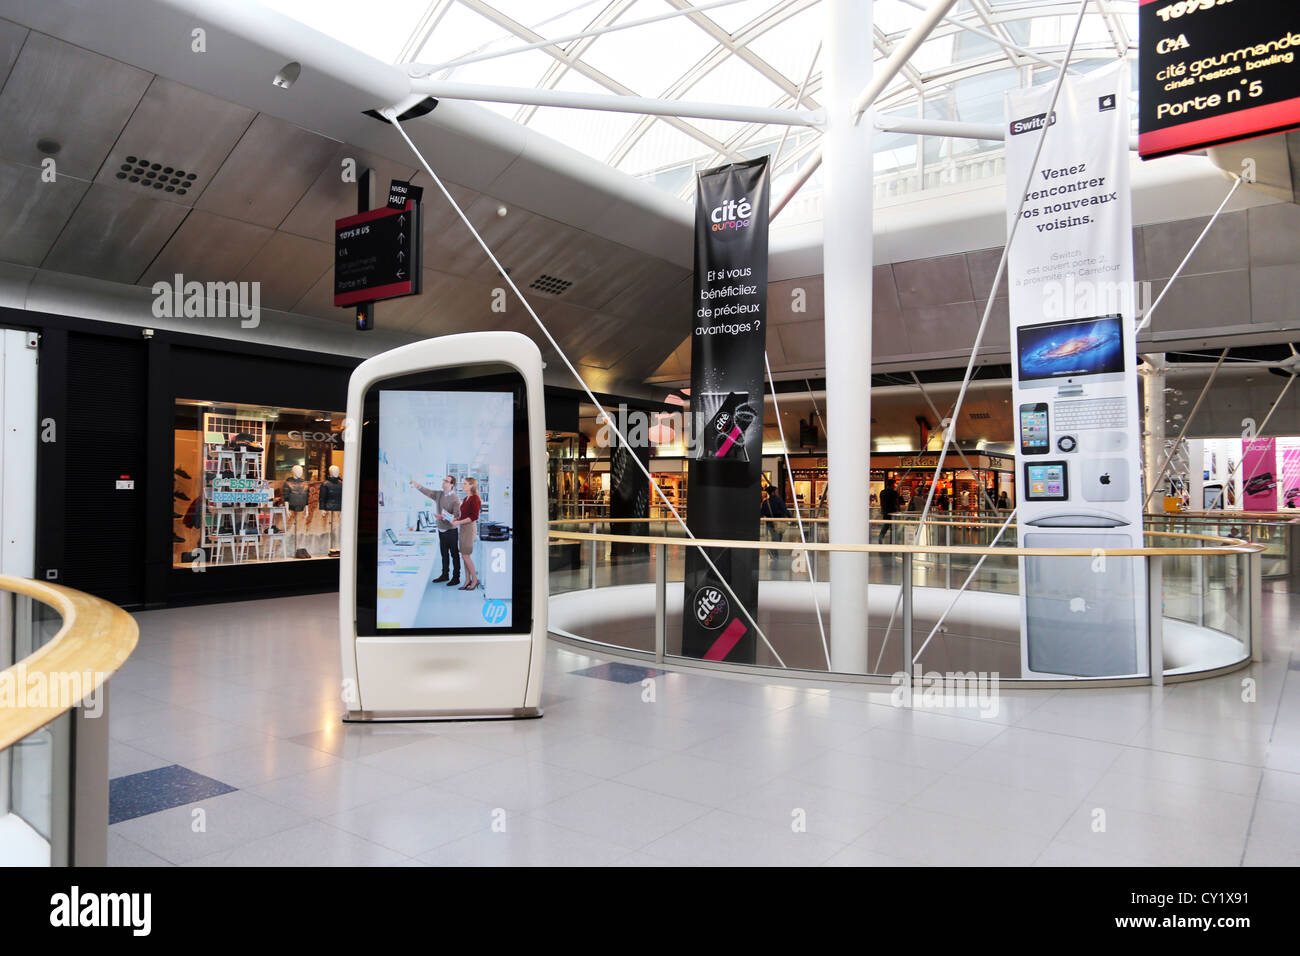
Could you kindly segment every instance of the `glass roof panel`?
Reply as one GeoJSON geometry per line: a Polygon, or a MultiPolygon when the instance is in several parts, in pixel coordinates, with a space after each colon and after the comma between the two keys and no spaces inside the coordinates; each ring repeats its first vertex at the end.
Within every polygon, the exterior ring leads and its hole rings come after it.
{"type": "Polygon", "coordinates": [[[416,62],[433,65],[484,52],[493,47],[502,50],[519,43],[511,40],[508,31],[472,10],[453,1],[416,57],[416,62]]]}
{"type": "Polygon", "coordinates": [[[749,45],[749,49],[794,82],[796,86],[804,80],[813,56],[823,38],[824,26],[823,12],[819,6],[814,6],[795,14],[777,27],[758,36],[749,45]]]}
{"type": "MultiPolygon", "coordinates": [[[[684,18],[674,18],[606,34],[594,40],[583,54],[583,60],[642,96],[660,96],[679,77],[717,46],[715,41],[684,18]]],[[[670,8],[660,0],[640,0],[628,9],[619,21],[637,20],[663,13],[670,8]]]]}
{"type": "MultiPolygon", "coordinates": [[[[611,93],[616,85],[644,96],[763,106],[785,106],[804,80],[824,32],[825,3],[816,0],[691,0],[701,10],[682,15],[683,0],[369,0],[361,17],[353,0],[261,0],[265,4],[378,58],[393,61],[412,44],[421,46],[415,61],[431,65],[465,57],[491,57],[438,71],[437,76],[498,85],[611,93]],[[540,38],[558,38],[561,49],[511,52],[540,38]],[[756,64],[736,54],[733,40],[743,38],[756,64]],[[429,13],[440,14],[428,36],[418,35],[429,13]],[[580,73],[583,66],[604,76],[610,88],[580,73]],[[562,39],[587,30],[608,31],[589,39],[562,39]],[[622,29],[616,27],[653,17],[663,19],[622,29]]],[[[1054,74],[1041,60],[1059,61],[1073,31],[1079,0],[959,0],[875,104],[878,110],[916,116],[924,99],[926,118],[1000,123],[1004,91],[1028,82],[1044,82],[1054,74]]],[[[694,170],[732,158],[772,152],[781,138],[782,127],[696,119],[671,122],[618,113],[484,103],[487,107],[687,199],[694,170]]],[[[956,167],[977,153],[984,169],[1001,144],[893,134],[877,141],[876,179],[905,175],[920,188],[970,179],[971,169],[956,167]]],[[[1078,72],[1093,69],[1119,56],[1136,57],[1138,0],[1089,0],[1073,61],[1078,72]]],[[[932,0],[874,0],[874,23],[878,42],[889,49],[901,42],[932,0]]],[[[794,127],[786,140],[781,178],[789,178],[819,140],[819,131],[794,127]]],[[[812,106],[820,106],[824,58],[819,55],[806,87],[812,106]]]]}

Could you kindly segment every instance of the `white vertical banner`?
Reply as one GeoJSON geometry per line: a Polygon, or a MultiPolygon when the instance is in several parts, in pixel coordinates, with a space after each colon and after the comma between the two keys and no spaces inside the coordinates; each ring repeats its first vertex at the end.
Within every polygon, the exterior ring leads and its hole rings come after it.
{"type": "Polygon", "coordinates": [[[1024,547],[1086,548],[1091,557],[1030,557],[1021,559],[1021,662],[1024,676],[1115,677],[1148,672],[1146,574],[1142,558],[1112,556],[1109,552],[1143,545],[1143,498],[1140,470],[1141,435],[1136,360],[1130,159],[1129,64],[1121,61],[1083,76],[1065,78],[1055,110],[1049,115],[1054,84],[1007,93],[1007,150],[1008,226],[1021,216],[1008,265],[1020,541],[1024,547]],[[1049,127],[1037,165],[1033,162],[1045,127],[1049,127]]]}

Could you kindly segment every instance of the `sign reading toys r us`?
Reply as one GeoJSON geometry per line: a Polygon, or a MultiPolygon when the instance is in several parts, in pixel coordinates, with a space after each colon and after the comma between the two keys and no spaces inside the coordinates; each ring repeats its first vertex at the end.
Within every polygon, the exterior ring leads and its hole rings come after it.
{"type": "Polygon", "coordinates": [[[1300,53],[1300,3],[1295,0],[1143,0],[1140,9],[1139,153],[1144,160],[1283,131],[1300,125],[1300,71],[1295,62],[1300,53]]]}
{"type": "MultiPolygon", "coordinates": [[[[694,277],[692,307],[692,461],[688,476],[689,528],[699,538],[757,540],[759,536],[763,390],[767,280],[769,175],[766,158],[702,171],[697,179],[694,277]]],[[[709,549],[708,555],[727,583],[720,582],[698,548],[687,550],[682,654],[700,659],[755,663],[758,637],[746,612],[757,614],[758,551],[750,549],[709,549]]]]}

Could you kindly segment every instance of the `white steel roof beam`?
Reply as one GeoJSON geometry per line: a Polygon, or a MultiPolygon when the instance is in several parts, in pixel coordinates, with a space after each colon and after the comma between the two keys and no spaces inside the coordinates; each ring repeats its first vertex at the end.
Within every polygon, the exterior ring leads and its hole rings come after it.
{"type": "Polygon", "coordinates": [[[642,114],[663,117],[687,117],[735,122],[805,126],[817,126],[823,121],[820,111],[797,110],[642,97],[630,95],[594,94],[523,87],[496,86],[424,78],[412,79],[412,90],[417,93],[438,98],[455,99],[642,114]]]}

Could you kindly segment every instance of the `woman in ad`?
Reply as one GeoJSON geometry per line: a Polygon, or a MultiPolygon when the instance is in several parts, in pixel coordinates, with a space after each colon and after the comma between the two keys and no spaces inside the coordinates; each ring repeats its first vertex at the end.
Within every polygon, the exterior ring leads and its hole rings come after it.
{"type": "Polygon", "coordinates": [[[459,590],[472,591],[479,587],[479,580],[472,556],[478,528],[478,520],[481,510],[481,500],[478,494],[477,481],[472,477],[465,477],[462,482],[462,494],[459,517],[451,524],[459,529],[459,546],[467,580],[459,590]]]}

